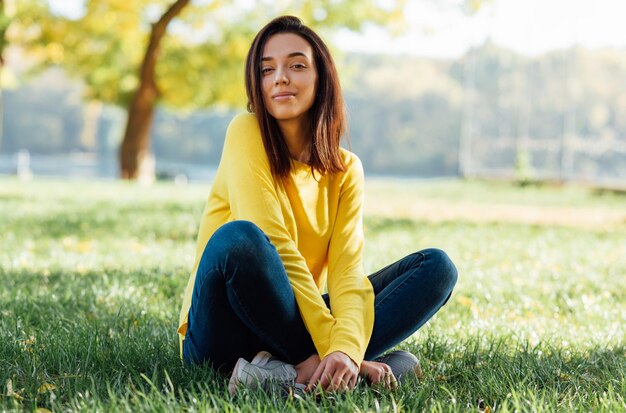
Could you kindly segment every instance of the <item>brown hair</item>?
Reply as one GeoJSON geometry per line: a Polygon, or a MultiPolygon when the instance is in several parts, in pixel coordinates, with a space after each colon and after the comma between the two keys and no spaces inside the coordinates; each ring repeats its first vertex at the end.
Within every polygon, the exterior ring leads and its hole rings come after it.
{"type": "Polygon", "coordinates": [[[313,51],[313,58],[318,75],[315,99],[309,111],[311,142],[309,162],[313,170],[322,174],[345,171],[345,166],[340,151],[340,140],[347,130],[345,108],[337,71],[329,50],[321,38],[298,18],[293,16],[281,16],[270,21],[255,37],[247,55],[245,74],[246,90],[248,99],[247,110],[256,114],[272,172],[276,177],[287,177],[291,168],[291,161],[287,145],[275,118],[269,114],[263,100],[261,73],[261,62],[263,50],[268,39],[273,35],[280,33],[292,33],[300,36],[309,43],[313,51]]]}

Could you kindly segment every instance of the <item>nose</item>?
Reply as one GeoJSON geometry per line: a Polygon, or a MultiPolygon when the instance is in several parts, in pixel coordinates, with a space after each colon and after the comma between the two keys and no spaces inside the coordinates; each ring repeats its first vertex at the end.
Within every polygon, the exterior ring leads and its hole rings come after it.
{"type": "Polygon", "coordinates": [[[289,84],[289,80],[288,78],[285,70],[281,68],[278,68],[275,72],[275,77],[274,81],[275,85],[285,84],[289,84]]]}

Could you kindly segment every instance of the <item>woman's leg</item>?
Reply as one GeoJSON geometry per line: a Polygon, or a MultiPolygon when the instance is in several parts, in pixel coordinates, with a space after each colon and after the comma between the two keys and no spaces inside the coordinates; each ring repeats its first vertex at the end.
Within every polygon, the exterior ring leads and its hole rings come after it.
{"type": "Polygon", "coordinates": [[[372,360],[413,334],[445,304],[450,296],[457,279],[457,270],[445,252],[437,249],[426,249],[410,255],[395,263],[388,266],[369,276],[374,289],[375,297],[375,318],[373,332],[364,359],[372,360]]]}
{"type": "Polygon", "coordinates": [[[311,339],[301,318],[292,289],[280,257],[266,235],[255,225],[246,221],[234,221],[219,228],[210,239],[203,253],[197,272],[189,315],[188,328],[183,347],[183,355],[186,361],[198,363],[208,362],[221,371],[230,371],[239,357],[250,359],[260,350],[268,350],[293,363],[302,361],[315,352],[311,339]]]}

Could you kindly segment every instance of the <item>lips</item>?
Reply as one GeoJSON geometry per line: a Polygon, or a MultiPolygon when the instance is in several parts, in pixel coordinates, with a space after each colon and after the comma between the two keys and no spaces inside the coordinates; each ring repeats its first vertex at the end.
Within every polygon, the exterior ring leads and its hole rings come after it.
{"type": "Polygon", "coordinates": [[[272,99],[279,100],[285,100],[295,96],[295,93],[291,92],[280,92],[273,95],[272,94],[272,99]]]}

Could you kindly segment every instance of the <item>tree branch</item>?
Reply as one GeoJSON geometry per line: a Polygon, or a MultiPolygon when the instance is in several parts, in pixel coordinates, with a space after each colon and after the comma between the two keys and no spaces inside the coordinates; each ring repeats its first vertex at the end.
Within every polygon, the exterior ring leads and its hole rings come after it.
{"type": "Polygon", "coordinates": [[[174,17],[176,17],[191,0],[176,0],[166,11],[157,22],[153,24],[147,49],[141,66],[140,75],[142,79],[147,82],[147,85],[156,89],[155,70],[159,47],[161,39],[164,37],[168,25],[174,17]]]}

